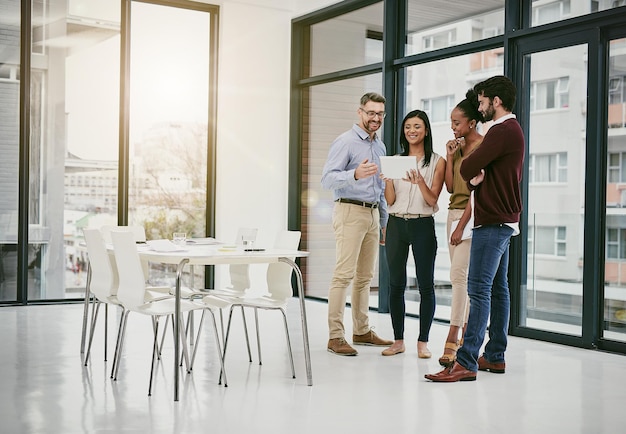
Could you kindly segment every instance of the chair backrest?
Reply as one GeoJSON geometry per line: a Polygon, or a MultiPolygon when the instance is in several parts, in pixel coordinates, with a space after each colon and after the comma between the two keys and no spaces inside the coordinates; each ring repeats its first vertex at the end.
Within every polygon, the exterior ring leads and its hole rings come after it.
{"type": "Polygon", "coordinates": [[[90,292],[94,294],[99,300],[104,301],[111,295],[116,295],[118,286],[118,281],[116,267],[111,263],[112,259],[107,249],[100,230],[86,227],[83,231],[89,259],[90,275],[90,292]]]}
{"type": "MultiPolygon", "coordinates": [[[[117,226],[113,225],[104,225],[99,229],[102,233],[103,238],[106,243],[112,243],[111,236],[111,232],[120,230],[125,231],[129,231],[133,233],[133,237],[135,242],[146,242],[146,236],[145,229],[143,226],[139,225],[117,226]]],[[[148,280],[150,271],[149,265],[147,261],[142,261],[142,266],[144,274],[144,280],[148,280]]]]}
{"type": "Polygon", "coordinates": [[[106,243],[111,243],[111,232],[117,230],[121,230],[130,231],[133,233],[135,242],[146,242],[146,236],[145,229],[143,226],[139,225],[118,226],[112,225],[103,225],[100,230],[104,239],[106,243]]]}
{"type": "MultiPolygon", "coordinates": [[[[249,264],[233,264],[229,266],[230,284],[229,289],[239,292],[243,294],[251,285],[249,270],[249,264]]],[[[239,228],[237,234],[234,244],[242,246],[244,240],[255,242],[258,230],[257,228],[239,228]]]]}
{"type": "MultiPolygon", "coordinates": [[[[291,283],[291,278],[293,270],[291,266],[282,262],[268,264],[266,279],[268,291],[272,299],[281,300],[281,301],[293,296],[293,291],[291,283]]],[[[298,249],[301,237],[301,231],[282,231],[278,233],[274,246],[275,249],[296,250],[298,249]]]]}
{"type": "Polygon", "coordinates": [[[229,266],[230,280],[231,284],[229,288],[238,292],[244,293],[248,288],[249,290],[251,284],[249,272],[249,264],[232,264],[229,266]]]}
{"type": "Polygon", "coordinates": [[[135,238],[132,231],[124,230],[111,230],[111,235],[115,259],[117,266],[119,283],[117,297],[120,302],[127,309],[133,310],[139,306],[144,305],[146,287],[142,265],[137,249],[135,238]]]}

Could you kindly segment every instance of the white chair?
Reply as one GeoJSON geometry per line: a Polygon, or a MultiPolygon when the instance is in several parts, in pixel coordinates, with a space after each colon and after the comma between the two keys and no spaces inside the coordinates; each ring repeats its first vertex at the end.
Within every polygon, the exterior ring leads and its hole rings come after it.
{"type": "MultiPolygon", "coordinates": [[[[230,285],[223,288],[215,288],[210,290],[211,294],[219,296],[226,296],[226,298],[240,298],[245,297],[251,285],[249,271],[249,264],[229,264],[230,285]]],[[[241,247],[247,246],[250,242],[254,243],[258,232],[258,228],[239,228],[235,240],[235,244],[241,247]]],[[[252,362],[251,352],[248,332],[246,318],[243,305],[241,307],[242,319],[249,361],[252,362]]]]}
{"type": "MultiPolygon", "coordinates": [[[[118,349],[116,353],[115,370],[113,378],[116,379],[121,361],[129,312],[135,312],[151,316],[153,320],[154,334],[151,370],[148,395],[151,395],[154,372],[159,352],[158,335],[159,317],[168,316],[175,314],[175,297],[168,293],[156,298],[146,286],[140,259],[132,232],[113,230],[111,234],[115,259],[117,265],[119,281],[118,294],[118,299],[124,307],[121,329],[118,338],[118,349]]],[[[203,309],[203,315],[207,310],[212,314],[216,343],[225,385],[227,386],[221,346],[213,309],[208,308],[208,301],[204,303],[197,303],[187,299],[180,299],[181,312],[189,312],[196,310],[203,309]]],[[[190,369],[191,364],[189,358],[184,329],[181,317],[180,332],[179,338],[183,345],[183,357],[190,369]]]]}
{"type": "Polygon", "coordinates": [[[103,225],[100,229],[105,243],[112,243],[111,232],[114,231],[124,230],[129,231],[133,233],[133,237],[135,242],[145,242],[146,240],[145,228],[143,226],[139,225],[115,226],[117,225],[103,225]]]}
{"type": "MultiPolygon", "coordinates": [[[[112,244],[110,232],[113,230],[127,230],[133,233],[135,241],[141,243],[146,241],[146,236],[144,227],[139,225],[122,226],[104,225],[99,229],[104,244],[112,244]]],[[[85,306],[83,320],[81,342],[81,355],[83,352],[85,339],[87,331],[88,311],[88,306],[92,300],[90,290],[89,288],[91,271],[88,268],[87,275],[87,283],[85,293],[85,306]]],[[[149,276],[149,265],[146,261],[142,261],[142,265],[146,281],[149,276]]],[[[111,264],[115,278],[117,275],[115,261],[112,259],[111,264]]]]}
{"type": "MultiPolygon", "coordinates": [[[[147,239],[144,226],[138,225],[131,225],[123,226],[107,225],[103,225],[100,229],[105,243],[110,244],[112,243],[111,234],[112,231],[120,231],[118,230],[130,231],[133,235],[134,241],[137,243],[145,243],[147,239]]],[[[142,261],[142,267],[146,281],[149,279],[149,265],[147,261],[142,261]]]]}
{"type": "MultiPolygon", "coordinates": [[[[258,319],[258,309],[271,310],[277,310],[281,312],[283,319],[292,373],[292,377],[295,378],[295,371],[286,315],[286,310],[288,301],[293,295],[291,280],[293,270],[291,266],[282,262],[269,264],[266,275],[267,289],[267,293],[261,296],[249,298],[245,297],[235,297],[229,298],[232,302],[224,345],[224,357],[226,352],[229,335],[233,309],[237,306],[254,309],[259,363],[262,364],[259,322],[258,319]]],[[[301,235],[301,231],[283,231],[278,234],[274,247],[276,249],[293,250],[297,250],[300,242],[301,235]]]]}
{"type": "Polygon", "coordinates": [[[84,361],[85,367],[88,363],[92,344],[100,307],[103,303],[105,307],[104,340],[104,360],[107,361],[108,323],[108,308],[109,304],[123,308],[116,295],[118,286],[117,272],[112,263],[100,230],[87,228],[83,230],[88,256],[88,274],[87,285],[89,293],[93,294],[94,298],[90,323],[90,328],[88,346],[84,361]]]}

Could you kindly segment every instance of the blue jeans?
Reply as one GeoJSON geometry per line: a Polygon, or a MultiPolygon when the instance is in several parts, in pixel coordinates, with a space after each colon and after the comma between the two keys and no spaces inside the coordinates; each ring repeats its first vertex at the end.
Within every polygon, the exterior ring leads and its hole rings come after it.
{"type": "Polygon", "coordinates": [[[405,315],[405,292],[407,280],[406,266],[408,257],[409,245],[412,249],[416,270],[418,288],[420,293],[420,305],[419,309],[420,327],[418,341],[428,342],[429,334],[433,319],[436,305],[434,289],[434,270],[437,247],[437,242],[433,217],[406,219],[390,216],[386,231],[385,246],[389,275],[389,306],[395,340],[403,340],[405,315]]]}
{"type": "Polygon", "coordinates": [[[510,296],[507,277],[508,269],[510,239],[514,230],[505,224],[481,226],[473,230],[468,278],[468,293],[470,300],[470,308],[467,328],[464,335],[463,346],[457,351],[457,361],[468,370],[477,371],[478,367],[477,359],[484,340],[488,322],[489,322],[489,340],[485,347],[484,356],[491,363],[505,362],[504,355],[507,345],[507,337],[510,313],[510,296]]]}

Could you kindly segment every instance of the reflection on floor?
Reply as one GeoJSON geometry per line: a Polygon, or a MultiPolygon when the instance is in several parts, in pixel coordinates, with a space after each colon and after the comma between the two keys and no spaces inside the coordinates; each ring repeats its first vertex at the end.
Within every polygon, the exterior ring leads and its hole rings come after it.
{"type": "MultiPolygon", "coordinates": [[[[289,318],[297,378],[291,378],[281,320],[274,312],[260,311],[263,366],[258,364],[252,314],[248,315],[254,363],[248,363],[239,313],[234,313],[233,334],[226,360],[229,387],[218,385],[219,368],[210,325],[206,323],[192,375],[183,372],[180,402],[173,402],[172,342],[168,335],[159,366],[153,396],[147,397],[151,343],[151,328],[149,318],[131,314],[124,357],[117,382],[109,379],[117,316],[110,313],[109,362],[103,362],[103,333],[96,336],[90,365],[82,367],[80,349],[81,305],[0,307],[0,417],[3,433],[149,432],[154,433],[324,433],[542,433],[546,432],[595,433],[623,432],[626,422],[626,379],[626,357],[518,338],[510,338],[506,374],[479,373],[477,382],[437,384],[424,381],[423,374],[440,370],[437,362],[448,326],[433,324],[430,342],[433,358],[428,360],[417,359],[415,344],[420,321],[406,319],[407,353],[383,358],[378,347],[358,347],[358,357],[341,357],[327,353],[326,303],[307,301],[314,386],[307,387],[298,306],[293,299],[289,318]]],[[[372,313],[370,321],[380,336],[392,338],[389,314],[372,313]]],[[[350,320],[346,332],[351,333],[350,320]]]]}

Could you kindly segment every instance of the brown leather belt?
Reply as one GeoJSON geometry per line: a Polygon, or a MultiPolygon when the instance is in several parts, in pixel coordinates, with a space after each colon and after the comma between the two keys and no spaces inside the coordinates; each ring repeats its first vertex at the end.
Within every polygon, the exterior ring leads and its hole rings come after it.
{"type": "Polygon", "coordinates": [[[395,217],[405,219],[403,220],[414,219],[432,217],[432,215],[430,214],[390,214],[395,217]]]}
{"type": "Polygon", "coordinates": [[[345,198],[341,198],[336,200],[336,202],[352,204],[361,206],[374,209],[378,208],[379,204],[377,202],[373,203],[361,201],[350,199],[345,198]]]}

